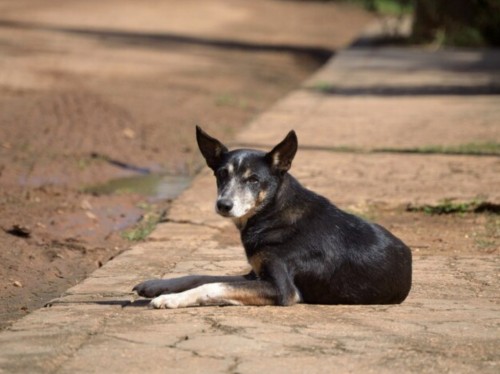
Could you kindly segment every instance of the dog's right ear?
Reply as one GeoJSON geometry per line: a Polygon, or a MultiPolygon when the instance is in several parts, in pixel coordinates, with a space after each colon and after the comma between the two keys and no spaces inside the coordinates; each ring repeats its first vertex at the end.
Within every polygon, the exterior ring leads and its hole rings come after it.
{"type": "Polygon", "coordinates": [[[212,170],[216,170],[220,164],[223,155],[228,151],[227,147],[223,145],[220,141],[210,136],[206,133],[198,126],[196,126],[196,137],[199,148],[208,165],[212,170]]]}
{"type": "Polygon", "coordinates": [[[278,171],[282,174],[286,173],[290,168],[294,157],[297,151],[298,146],[298,142],[297,137],[295,131],[291,130],[288,134],[283,141],[282,141],[277,145],[268,153],[266,154],[266,158],[273,168],[278,171]]]}

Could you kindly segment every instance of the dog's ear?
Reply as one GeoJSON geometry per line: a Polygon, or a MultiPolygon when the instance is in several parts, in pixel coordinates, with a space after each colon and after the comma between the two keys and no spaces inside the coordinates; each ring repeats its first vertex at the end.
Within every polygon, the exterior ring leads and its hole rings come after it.
{"type": "Polygon", "coordinates": [[[216,170],[220,164],[222,157],[224,153],[228,152],[227,147],[223,145],[220,141],[210,136],[206,133],[198,126],[196,126],[196,137],[199,148],[208,165],[212,170],[216,170]]]}
{"type": "Polygon", "coordinates": [[[272,168],[273,168],[283,174],[289,170],[298,147],[298,142],[296,134],[292,129],[288,134],[283,141],[282,141],[277,145],[268,153],[266,154],[266,158],[270,164],[272,168]]]}

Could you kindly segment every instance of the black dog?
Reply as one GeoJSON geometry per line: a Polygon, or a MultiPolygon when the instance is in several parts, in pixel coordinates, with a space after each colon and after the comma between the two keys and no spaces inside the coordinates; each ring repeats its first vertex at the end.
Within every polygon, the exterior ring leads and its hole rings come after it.
{"type": "Polygon", "coordinates": [[[150,280],[137,285],[134,289],[140,296],[155,297],[150,304],[157,308],[172,308],[202,305],[290,305],[299,302],[318,304],[382,304],[401,303],[407,296],[411,288],[412,266],[411,251],[404,243],[382,227],[340,210],[325,198],[306,189],[287,172],[297,151],[297,137],[293,131],[269,153],[254,150],[240,149],[230,151],[220,142],[197,127],[197,139],[199,147],[208,165],[214,172],[217,180],[218,194],[216,209],[219,214],[233,219],[241,234],[241,239],[252,270],[247,276],[192,276],[163,280],[150,280]]]}

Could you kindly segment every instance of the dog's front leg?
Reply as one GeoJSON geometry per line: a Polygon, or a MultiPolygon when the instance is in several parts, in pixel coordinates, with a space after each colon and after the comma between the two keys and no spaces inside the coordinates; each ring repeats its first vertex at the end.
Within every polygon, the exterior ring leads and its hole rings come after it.
{"type": "Polygon", "coordinates": [[[151,301],[151,306],[155,308],[178,308],[203,305],[276,305],[279,298],[276,287],[268,281],[256,280],[246,281],[228,283],[213,283],[205,284],[196,288],[179,293],[163,295],[155,298],[151,301]]]}
{"type": "Polygon", "coordinates": [[[220,282],[229,283],[243,281],[249,279],[255,279],[253,273],[243,276],[217,276],[195,275],[181,277],[169,279],[154,279],[143,282],[137,285],[132,289],[140,296],[150,298],[169,293],[179,293],[199,286],[204,284],[220,282]]]}

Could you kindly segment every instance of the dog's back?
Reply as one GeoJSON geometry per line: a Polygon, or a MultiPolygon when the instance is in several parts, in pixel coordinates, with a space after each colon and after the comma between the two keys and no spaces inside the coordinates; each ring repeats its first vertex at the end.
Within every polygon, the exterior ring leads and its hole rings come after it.
{"type": "MultiPolygon", "coordinates": [[[[290,174],[286,174],[273,200],[261,211],[250,218],[240,233],[250,263],[262,262],[262,258],[277,257],[286,266],[290,279],[298,290],[304,302],[324,304],[376,304],[399,303],[405,299],[411,287],[411,251],[404,243],[381,226],[367,222],[358,217],[340,210],[326,199],[304,188],[290,174]]],[[[265,278],[267,274],[260,274],[265,278]]]]}

